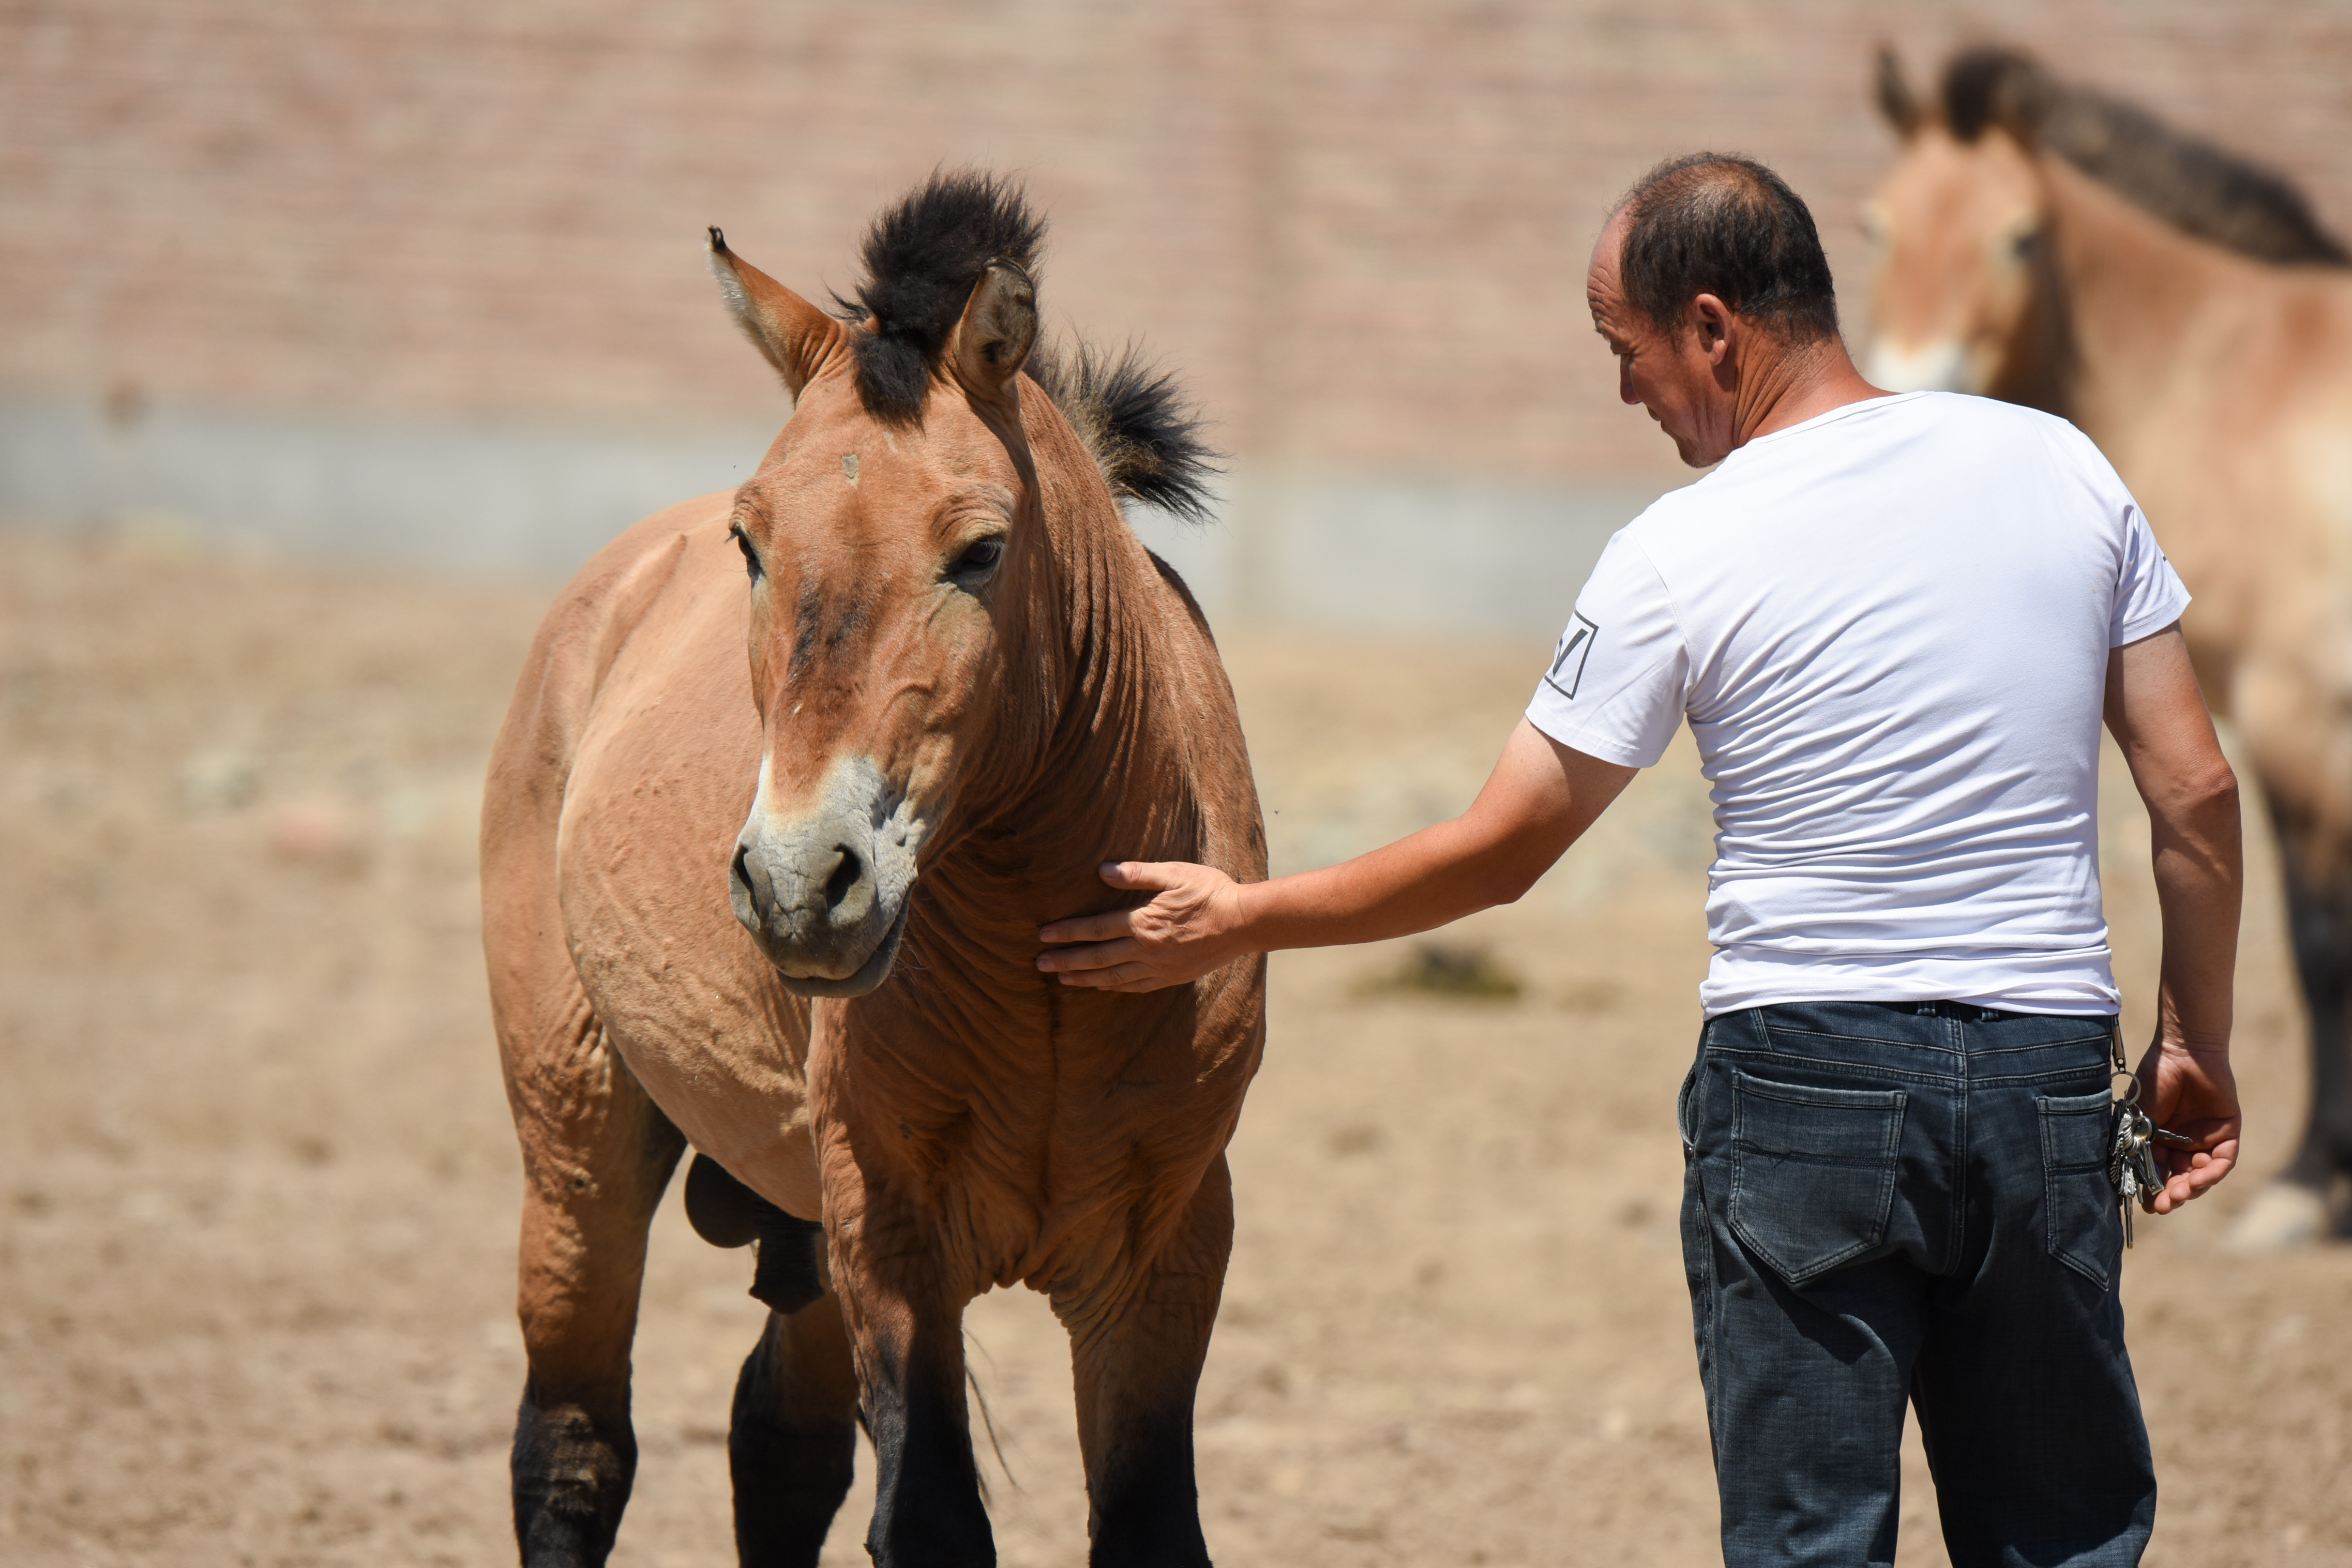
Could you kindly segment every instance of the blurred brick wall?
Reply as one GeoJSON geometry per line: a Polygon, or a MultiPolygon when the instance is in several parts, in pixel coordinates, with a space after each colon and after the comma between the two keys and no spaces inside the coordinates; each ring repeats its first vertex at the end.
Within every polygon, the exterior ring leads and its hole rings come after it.
{"type": "Polygon", "coordinates": [[[1186,374],[1244,459],[1357,472],[1465,474],[1540,483],[1665,473],[1672,458],[1643,419],[1620,408],[1580,300],[1583,258],[1609,197],[1657,156],[1702,145],[1749,150],[1780,166],[1816,205],[1859,335],[1868,280],[1854,208],[1892,156],[1864,92],[1872,47],[1892,37],[1924,74],[1958,37],[2004,37],[2282,167],[2307,184],[2328,223],[2352,232],[2352,8],[2302,0],[1973,5],[1829,3],[1244,0],[1151,5],[1051,0],[847,4],[587,0],[11,0],[0,5],[0,386],[79,397],[121,389],[185,405],[653,426],[781,417],[782,395],[722,320],[699,256],[702,225],[721,222],[740,252],[805,293],[848,285],[856,235],[874,209],[936,163],[977,161],[1022,174],[1055,224],[1045,290],[1049,315],[1104,338],[1139,334],[1186,374]]]}

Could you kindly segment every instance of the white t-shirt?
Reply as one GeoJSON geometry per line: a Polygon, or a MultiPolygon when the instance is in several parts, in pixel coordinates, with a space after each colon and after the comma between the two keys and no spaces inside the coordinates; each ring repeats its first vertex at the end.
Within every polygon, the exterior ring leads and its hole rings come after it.
{"type": "Polygon", "coordinates": [[[1527,713],[1534,725],[1562,744],[1621,765],[1651,766],[1687,717],[1711,785],[1717,837],[1706,910],[1715,953],[1700,998],[1708,1014],[1807,1000],[1949,1000],[2023,1011],[2094,1016],[2117,1010],[2096,866],[2096,777],[2107,653],[2176,622],[2190,601],[2119,478],[2089,440],[2063,420],[2003,403],[1937,392],[1858,402],[1746,444],[1699,482],[1663,497],[1609,542],[1527,713]]]}

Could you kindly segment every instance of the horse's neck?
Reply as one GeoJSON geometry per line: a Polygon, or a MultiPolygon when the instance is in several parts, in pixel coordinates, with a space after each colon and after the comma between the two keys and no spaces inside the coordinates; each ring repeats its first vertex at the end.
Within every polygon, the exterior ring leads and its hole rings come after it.
{"type": "Polygon", "coordinates": [[[1034,667],[1042,713],[1006,719],[970,771],[980,790],[969,795],[940,858],[924,875],[943,907],[953,909],[954,941],[978,948],[1035,952],[1034,931],[1045,919],[1111,906],[1116,897],[1098,879],[1105,860],[1203,858],[1202,805],[1184,681],[1200,674],[1186,647],[1154,646],[1167,637],[1165,589],[1115,510],[1055,521],[1055,584],[1029,616],[1034,641],[1022,658],[1034,667]]]}
{"type": "Polygon", "coordinates": [[[2200,603],[2185,627],[2209,693],[2217,703],[2232,703],[2231,663],[2264,618],[2277,563],[2296,547],[2292,534],[2301,523],[2295,464],[2275,446],[2283,427],[2276,368],[2309,333],[2297,302],[2309,300],[2309,274],[2255,262],[2181,233],[2054,159],[2045,170],[2053,204],[2055,255],[2067,327],[2068,395],[2060,408],[2097,444],[2137,499],[2168,557],[2200,603]]]}
{"type": "Polygon", "coordinates": [[[1073,584],[1062,654],[1066,663],[1056,725],[1024,807],[1028,820],[1071,825],[1052,838],[1084,858],[1109,854],[1124,858],[1196,858],[1198,789],[1193,741],[1196,664],[1206,645],[1191,625],[1171,622],[1168,591],[1116,509],[1089,510],[1069,531],[1065,565],[1073,584]],[[1097,847],[1078,845],[1088,831],[1107,836],[1097,847]]]}
{"type": "Polygon", "coordinates": [[[2248,274],[2262,270],[2194,238],[2135,205],[2058,158],[2044,155],[2042,171],[2051,195],[2054,268],[2063,298],[2063,326],[2066,338],[2061,411],[2095,441],[2130,480],[2165,395],[2209,355],[2213,318],[2241,309],[2248,274]]]}

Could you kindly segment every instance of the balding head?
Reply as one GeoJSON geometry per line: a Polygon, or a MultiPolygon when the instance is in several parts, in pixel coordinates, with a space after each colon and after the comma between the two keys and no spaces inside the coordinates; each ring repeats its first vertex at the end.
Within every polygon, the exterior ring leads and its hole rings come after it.
{"type": "Polygon", "coordinates": [[[1586,283],[1594,325],[1617,359],[1621,399],[1645,407],[1693,467],[1715,464],[1749,439],[1849,402],[1881,395],[1855,373],[1839,337],[1830,274],[1809,212],[1782,181],[1752,160],[1704,153],[1659,164],[1613,211],[1595,247],[1586,283]]]}
{"type": "Polygon", "coordinates": [[[1664,331],[1677,331],[1697,295],[1713,295],[1738,312],[1798,343],[1838,335],[1833,283],[1813,220],[1803,201],[1769,168],[1738,155],[1698,153],[1669,160],[1648,172],[1621,201],[1603,236],[1603,245],[1616,237],[1613,269],[1625,303],[1664,331]]]}

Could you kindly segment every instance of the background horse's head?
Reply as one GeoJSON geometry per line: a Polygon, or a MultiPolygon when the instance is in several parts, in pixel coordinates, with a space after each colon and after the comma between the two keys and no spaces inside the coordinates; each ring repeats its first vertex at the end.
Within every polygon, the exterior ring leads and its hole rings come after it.
{"type": "Polygon", "coordinates": [[[1116,524],[1113,489],[1197,512],[1205,500],[1203,458],[1170,384],[1129,356],[1113,364],[1081,352],[1071,372],[1032,360],[1039,322],[1033,273],[1044,228],[1010,185],[977,174],[940,174],[877,221],[863,250],[867,277],[836,319],[743,262],[711,230],[711,262],[737,321],[795,395],[795,411],[736,502],[732,526],[751,578],[750,662],[765,737],[757,795],[732,856],[733,910],[793,991],[808,995],[861,995],[887,977],[903,934],[923,847],[971,781],[970,762],[1001,740],[1003,757],[1034,756],[1043,739],[1006,732],[1051,723],[1054,659],[1038,634],[1066,619],[1067,589],[1049,545],[1045,509],[1073,494],[1093,499],[1116,524]],[[1094,461],[1027,365],[1043,377],[1095,441],[1094,461]]]}
{"type": "Polygon", "coordinates": [[[1891,52],[1879,56],[1878,107],[1905,141],[1902,158],[1864,208],[1864,221],[1879,248],[1872,345],[1864,365],[1869,380],[1891,390],[1953,390],[2038,401],[2027,386],[2050,298],[2040,275],[2046,266],[2044,191],[2029,145],[2011,129],[2022,117],[2014,111],[1996,118],[1993,105],[2017,98],[2041,76],[2018,57],[2004,56],[2019,71],[1986,71],[1971,65],[1993,58],[1987,52],[1958,58],[1947,74],[1943,105],[1927,106],[1916,100],[1891,52]]]}
{"type": "Polygon", "coordinates": [[[1916,96],[1890,51],[1879,55],[1876,93],[1879,109],[1904,142],[1902,156],[1864,211],[1880,250],[1866,375],[1890,390],[1932,388],[1983,394],[2055,409],[2062,403],[2068,353],[2063,289],[2057,273],[2047,159],[2055,157],[2188,233],[2265,261],[2345,264],[2346,250],[2318,225],[2303,195],[2283,177],[2167,125],[2137,106],[2057,80],[2026,55],[1990,47],[1959,52],[1946,66],[1935,102],[1916,96]]]}

